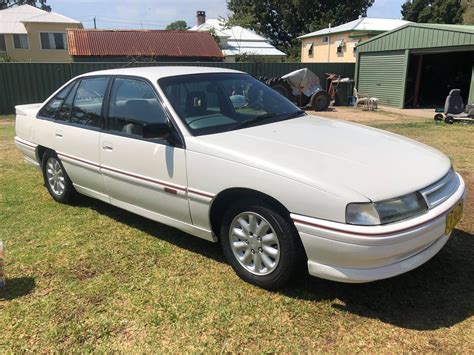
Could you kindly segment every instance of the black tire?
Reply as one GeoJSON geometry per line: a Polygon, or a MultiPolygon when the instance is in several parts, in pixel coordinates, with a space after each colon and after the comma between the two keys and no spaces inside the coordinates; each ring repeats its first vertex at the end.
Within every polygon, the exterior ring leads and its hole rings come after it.
{"type": "Polygon", "coordinates": [[[294,101],[290,84],[284,79],[280,78],[271,78],[266,81],[266,84],[279,93],[288,99],[292,101],[294,101]]]}
{"type": "Polygon", "coordinates": [[[326,110],[329,106],[330,102],[330,98],[328,93],[325,91],[320,91],[311,96],[310,103],[310,104],[312,108],[316,111],[322,111],[326,110]]]}
{"type": "Polygon", "coordinates": [[[294,96],[295,104],[301,108],[302,108],[306,107],[309,103],[310,102],[310,98],[303,94],[301,94],[297,96],[294,96]]]}
{"type": "Polygon", "coordinates": [[[451,116],[447,116],[445,119],[445,123],[449,124],[453,124],[455,121],[453,117],[451,116]]]}
{"type": "MultiPolygon", "coordinates": [[[[293,223],[288,221],[289,217],[285,217],[274,208],[263,201],[253,200],[241,200],[229,207],[224,214],[220,230],[220,240],[224,254],[227,260],[239,277],[245,281],[268,290],[274,290],[282,288],[300,268],[307,260],[300,238],[293,223]],[[264,275],[257,275],[247,270],[238,260],[231,247],[230,233],[231,225],[236,217],[245,212],[255,213],[263,217],[272,228],[278,239],[279,247],[279,259],[273,271],[264,275]]],[[[264,265],[263,260],[260,258],[262,265],[264,265]]]]}
{"type": "Polygon", "coordinates": [[[442,121],[444,116],[442,115],[444,114],[435,114],[434,119],[436,121],[442,121]]]}
{"type": "Polygon", "coordinates": [[[48,191],[54,200],[61,203],[69,203],[73,200],[77,193],[71,181],[66,172],[62,163],[55,152],[49,150],[44,153],[42,160],[42,169],[44,182],[48,191]],[[62,184],[63,182],[64,188],[61,192],[55,191],[54,184],[49,182],[48,175],[48,171],[51,167],[51,164],[56,165],[57,162],[59,164],[59,168],[62,173],[61,177],[63,178],[62,184]]]}

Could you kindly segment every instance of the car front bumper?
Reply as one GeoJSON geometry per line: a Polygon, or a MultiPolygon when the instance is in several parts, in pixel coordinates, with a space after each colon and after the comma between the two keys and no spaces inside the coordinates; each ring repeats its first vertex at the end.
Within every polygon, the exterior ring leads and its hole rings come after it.
{"type": "Polygon", "coordinates": [[[363,283],[391,277],[407,272],[421,265],[437,254],[449,239],[450,233],[446,236],[445,231],[447,214],[460,203],[465,203],[466,191],[463,179],[458,175],[460,182],[455,192],[445,201],[421,216],[404,221],[380,226],[357,226],[334,222],[293,214],[291,216],[299,233],[308,258],[308,270],[311,275],[331,280],[352,283],[363,283]]]}

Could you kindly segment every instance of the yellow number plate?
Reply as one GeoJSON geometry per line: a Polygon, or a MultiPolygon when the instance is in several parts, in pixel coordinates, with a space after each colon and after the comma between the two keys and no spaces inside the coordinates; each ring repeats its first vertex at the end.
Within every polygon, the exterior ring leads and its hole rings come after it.
{"type": "Polygon", "coordinates": [[[456,225],[460,220],[462,216],[463,212],[463,205],[462,200],[458,205],[449,212],[446,219],[445,234],[446,235],[450,234],[453,230],[456,225]]]}

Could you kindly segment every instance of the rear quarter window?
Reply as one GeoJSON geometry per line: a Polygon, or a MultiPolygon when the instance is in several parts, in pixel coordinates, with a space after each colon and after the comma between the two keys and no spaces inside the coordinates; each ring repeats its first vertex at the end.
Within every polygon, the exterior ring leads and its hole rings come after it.
{"type": "Polygon", "coordinates": [[[55,118],[65,99],[71,89],[74,85],[75,81],[65,87],[55,96],[43,107],[39,113],[41,117],[51,118],[55,118]]]}

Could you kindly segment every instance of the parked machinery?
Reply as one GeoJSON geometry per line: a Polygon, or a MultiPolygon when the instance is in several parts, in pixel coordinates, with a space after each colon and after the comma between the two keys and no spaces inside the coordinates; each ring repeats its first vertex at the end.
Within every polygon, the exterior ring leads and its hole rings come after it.
{"type": "Polygon", "coordinates": [[[258,79],[264,82],[278,92],[300,107],[305,107],[309,104],[315,111],[322,111],[327,109],[330,103],[330,95],[321,86],[320,81],[317,75],[307,68],[303,68],[289,73],[281,77],[266,78],[262,77],[258,77],[258,79]]]}
{"type": "Polygon", "coordinates": [[[434,117],[434,121],[440,121],[444,120],[447,124],[452,124],[457,121],[474,122],[474,104],[469,104],[465,106],[462,98],[460,89],[452,89],[446,99],[444,109],[436,109],[436,113],[434,117]]]}

